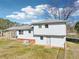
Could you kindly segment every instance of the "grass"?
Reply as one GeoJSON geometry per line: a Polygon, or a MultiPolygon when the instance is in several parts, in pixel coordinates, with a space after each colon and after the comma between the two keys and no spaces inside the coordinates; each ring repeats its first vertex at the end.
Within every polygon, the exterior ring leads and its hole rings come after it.
{"type": "MultiPolygon", "coordinates": [[[[31,45],[27,46],[22,43],[16,41],[10,40],[0,40],[0,59],[64,59],[64,49],[60,48],[61,49],[57,48],[47,48],[43,46],[36,45],[34,46],[29,46],[31,45]]],[[[67,52],[66,56],[67,54],[66,58],[69,59],[73,59],[73,54],[71,48],[74,46],[79,46],[79,43],[76,44],[76,43],[67,42],[67,46],[68,46],[67,50],[66,54],[67,52]]]]}
{"type": "Polygon", "coordinates": [[[79,43],[67,42],[67,59],[79,59],[79,43]]]}
{"type": "Polygon", "coordinates": [[[34,45],[36,46],[27,46],[22,44],[22,43],[10,40],[0,40],[0,59],[52,59],[50,58],[56,59],[58,50],[60,49],[58,48],[46,48],[42,46],[34,45]]]}
{"type": "Polygon", "coordinates": [[[79,34],[75,34],[77,35],[67,35],[68,38],[79,38],[79,34]]]}

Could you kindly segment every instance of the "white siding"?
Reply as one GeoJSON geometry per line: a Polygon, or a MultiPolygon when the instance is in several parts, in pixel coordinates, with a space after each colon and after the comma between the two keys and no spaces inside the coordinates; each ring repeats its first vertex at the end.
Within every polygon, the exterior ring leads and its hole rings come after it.
{"type": "Polygon", "coordinates": [[[22,35],[20,35],[18,30],[16,33],[17,33],[17,38],[21,38],[28,39],[33,39],[33,32],[32,30],[30,34],[27,29],[25,32],[24,30],[22,35]]]}
{"type": "Polygon", "coordinates": [[[64,48],[65,39],[67,39],[65,37],[59,38],[47,37],[43,37],[43,40],[40,39],[40,37],[36,37],[36,41],[35,39],[36,43],[36,44],[41,45],[46,45],[44,46],[48,45],[46,46],[56,47],[60,47],[64,48]]]}
{"type": "Polygon", "coordinates": [[[39,28],[39,25],[34,25],[34,35],[66,35],[66,25],[64,24],[53,24],[55,25],[52,24],[47,26],[49,27],[47,28],[45,28],[45,25],[42,25],[42,28],[39,28]]]}
{"type": "Polygon", "coordinates": [[[35,37],[35,40],[36,44],[41,45],[47,45],[47,43],[45,38],[44,36],[42,41],[40,38],[40,36],[38,37],[39,36],[35,37]]]}
{"type": "Polygon", "coordinates": [[[62,38],[51,38],[51,46],[58,47],[63,47],[64,48],[65,39],[67,38],[64,37],[62,38]]]}

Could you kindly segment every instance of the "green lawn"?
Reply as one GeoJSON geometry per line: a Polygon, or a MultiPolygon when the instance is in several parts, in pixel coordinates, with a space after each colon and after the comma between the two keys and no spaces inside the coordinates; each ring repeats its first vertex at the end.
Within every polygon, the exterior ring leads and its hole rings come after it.
{"type": "Polygon", "coordinates": [[[57,56],[59,48],[46,48],[42,46],[34,45],[36,46],[30,46],[32,45],[27,46],[19,42],[14,41],[10,40],[0,40],[0,59],[52,59],[50,58],[55,59],[57,58],[57,56]]]}
{"type": "MultiPolygon", "coordinates": [[[[8,40],[0,40],[0,59],[64,59],[64,49],[58,48],[48,48],[41,46],[36,45],[34,46],[30,46],[32,45],[27,46],[22,43],[16,41],[8,40]]],[[[67,49],[67,53],[66,51],[67,55],[66,58],[69,59],[73,59],[72,55],[73,57],[71,49],[74,44],[69,42],[67,44],[68,48],[67,49]]]]}
{"type": "Polygon", "coordinates": [[[79,34],[75,35],[67,35],[68,38],[79,38],[79,34]]]}

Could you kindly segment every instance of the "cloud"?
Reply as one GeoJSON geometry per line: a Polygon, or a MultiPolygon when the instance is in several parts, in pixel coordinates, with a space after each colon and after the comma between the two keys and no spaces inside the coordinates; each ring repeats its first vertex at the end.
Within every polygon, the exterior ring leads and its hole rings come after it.
{"type": "Polygon", "coordinates": [[[30,7],[32,6],[28,6],[26,7],[21,9],[21,11],[27,13],[25,14],[29,14],[33,15],[35,12],[34,8],[30,7]]]}
{"type": "Polygon", "coordinates": [[[33,6],[28,6],[24,8],[22,8],[20,12],[13,12],[12,15],[8,15],[5,17],[9,18],[20,19],[35,19],[39,16],[43,15],[45,12],[44,10],[49,6],[46,4],[42,5],[38,5],[34,7],[36,8],[31,7],[33,6]]]}
{"type": "Polygon", "coordinates": [[[78,16],[79,16],[79,0],[78,0],[74,2],[74,6],[72,7],[76,7],[74,9],[74,14],[73,12],[71,16],[75,17],[78,16]]]}
{"type": "Polygon", "coordinates": [[[72,16],[79,16],[79,10],[76,11],[76,12],[71,15],[72,16]]]}
{"type": "Polygon", "coordinates": [[[5,17],[10,18],[20,19],[24,19],[26,17],[25,13],[21,12],[17,12],[17,13],[12,15],[8,15],[5,17]]]}
{"type": "Polygon", "coordinates": [[[79,0],[75,1],[77,2],[74,2],[74,7],[75,7],[79,8],[79,0]]]}
{"type": "Polygon", "coordinates": [[[28,6],[26,7],[21,9],[21,11],[25,12],[25,13],[33,15],[37,15],[42,14],[47,7],[49,5],[44,4],[46,5],[39,5],[35,6],[35,8],[30,7],[32,6],[28,6]]]}
{"type": "MultiPolygon", "coordinates": [[[[19,12],[12,12],[12,14],[10,15],[5,16],[8,18],[16,19],[27,20],[41,19],[49,19],[50,18],[55,19],[59,19],[59,18],[63,19],[64,15],[63,17],[64,13],[65,13],[66,16],[69,12],[70,10],[71,12],[71,8],[70,7],[66,8],[61,8],[51,7],[50,5],[46,4],[41,4],[43,5],[38,5],[34,7],[30,6],[29,6],[22,8],[21,9],[19,12]]],[[[77,11],[73,14],[71,15],[74,16],[79,15],[79,11],[77,11]]],[[[75,2],[75,3],[79,3],[79,0],[75,2]]]]}
{"type": "Polygon", "coordinates": [[[71,16],[79,16],[79,0],[75,1],[77,2],[74,2],[74,6],[76,10],[71,16]]]}
{"type": "Polygon", "coordinates": [[[79,3],[79,0],[77,0],[76,3],[79,3]]]}

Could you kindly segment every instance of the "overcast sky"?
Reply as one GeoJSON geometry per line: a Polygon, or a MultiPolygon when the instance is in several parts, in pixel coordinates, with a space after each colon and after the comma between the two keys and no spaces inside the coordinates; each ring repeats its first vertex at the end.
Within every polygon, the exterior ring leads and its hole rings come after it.
{"type": "MultiPolygon", "coordinates": [[[[42,9],[46,9],[48,6],[49,5],[53,7],[61,8],[70,7],[76,2],[79,2],[79,0],[0,0],[0,18],[6,18],[11,20],[12,21],[22,23],[28,23],[32,21],[33,20],[47,19],[51,17],[50,16],[47,11],[46,11],[42,9]]],[[[72,18],[69,19],[72,19],[72,21],[74,20],[78,20],[79,18],[79,10],[74,13],[72,18]]]]}

